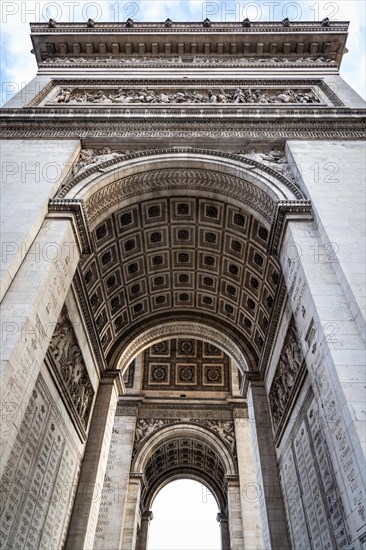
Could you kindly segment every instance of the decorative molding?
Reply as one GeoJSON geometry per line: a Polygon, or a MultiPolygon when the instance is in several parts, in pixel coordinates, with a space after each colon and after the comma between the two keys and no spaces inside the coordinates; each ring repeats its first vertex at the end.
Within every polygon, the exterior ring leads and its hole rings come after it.
{"type": "Polygon", "coordinates": [[[80,271],[80,264],[79,264],[73,278],[72,284],[83,314],[83,318],[87,328],[92,347],[97,359],[97,364],[101,374],[105,371],[107,367],[103,352],[102,351],[91,311],[85,288],[85,286],[82,281],[82,275],[80,271]]]}
{"type": "Polygon", "coordinates": [[[117,404],[116,412],[116,416],[120,416],[137,417],[139,408],[139,402],[134,401],[130,402],[128,402],[124,400],[120,400],[117,404]]]}
{"type": "MultiPolygon", "coordinates": [[[[279,322],[283,304],[287,294],[287,288],[281,273],[281,278],[278,287],[278,291],[275,298],[275,302],[273,308],[273,312],[270,319],[269,327],[266,340],[264,349],[259,362],[258,368],[260,375],[260,380],[264,379],[265,373],[267,367],[270,354],[276,333],[276,331],[279,322]]],[[[246,395],[246,389],[244,396],[246,395]]]]}
{"type": "Polygon", "coordinates": [[[278,201],[273,218],[268,246],[268,252],[276,257],[278,257],[281,247],[282,241],[288,220],[291,219],[298,219],[302,220],[307,219],[312,219],[312,210],[311,201],[303,200],[301,201],[278,201]]]}
{"type": "Polygon", "coordinates": [[[196,55],[215,56],[224,54],[243,55],[247,57],[294,57],[295,51],[299,57],[320,55],[334,59],[339,68],[345,48],[348,26],[348,22],[329,21],[327,26],[320,22],[292,22],[288,25],[278,22],[250,22],[249,26],[241,22],[230,23],[205,21],[198,23],[172,23],[169,27],[162,23],[142,23],[133,21],[129,18],[126,23],[59,23],[54,21],[47,23],[31,24],[31,36],[36,59],[39,64],[49,58],[60,57],[91,56],[98,52],[104,58],[106,55],[132,57],[160,56],[159,45],[163,45],[164,57],[168,58],[180,55],[191,57],[196,55]]]}
{"type": "Polygon", "coordinates": [[[160,342],[148,348],[144,353],[143,391],[156,390],[160,391],[201,392],[230,392],[230,361],[228,356],[211,344],[195,339],[183,338],[160,342]]]}
{"type": "Polygon", "coordinates": [[[123,380],[125,388],[133,388],[134,384],[135,368],[135,361],[132,361],[128,368],[125,372],[123,376],[123,380]]]}
{"type": "MultiPolygon", "coordinates": [[[[129,189],[133,190],[134,193],[138,193],[140,187],[146,194],[146,191],[151,185],[156,191],[162,183],[167,186],[171,187],[171,183],[175,180],[175,184],[181,188],[184,187],[189,187],[189,182],[193,182],[198,173],[200,178],[203,175],[206,180],[204,188],[213,190],[213,180],[210,174],[204,171],[196,171],[192,170],[182,171],[179,173],[184,177],[181,181],[177,176],[178,170],[163,170],[157,171],[146,172],[140,175],[136,174],[129,178],[129,189]]],[[[110,313],[108,307],[101,311],[97,308],[101,301],[100,292],[104,293],[103,289],[94,289],[94,294],[91,298],[98,301],[93,304],[93,309],[98,313],[96,316],[98,327],[97,333],[100,335],[101,340],[104,351],[110,358],[114,351],[115,343],[111,349],[112,337],[116,330],[113,323],[116,319],[112,311],[110,313]]],[[[112,183],[109,187],[99,191],[94,195],[92,195],[87,204],[87,209],[88,217],[92,223],[101,213],[100,209],[106,208],[110,211],[111,207],[115,201],[119,203],[130,197],[122,194],[118,188],[116,193],[113,188],[114,187],[122,183],[118,181],[112,183]],[[97,212],[93,211],[94,206],[98,209],[97,212]]],[[[294,192],[297,196],[301,196],[299,189],[290,181],[271,167],[272,161],[270,166],[266,166],[253,159],[237,155],[225,154],[215,152],[211,155],[214,157],[219,157],[224,159],[229,158],[237,161],[238,159],[246,166],[250,166],[255,168],[259,167],[260,171],[268,173],[272,176],[274,176],[294,192]]],[[[108,160],[100,163],[93,163],[92,167],[90,168],[86,165],[81,173],[77,174],[73,181],[70,182],[61,189],[61,193],[64,194],[71,190],[73,185],[80,182],[85,178],[89,179],[91,174],[101,170],[105,171],[112,168],[121,161],[120,155],[115,155],[109,151],[108,154],[108,160]]],[[[255,330],[250,327],[250,331],[255,342],[255,350],[250,350],[251,356],[261,355],[264,341],[266,340],[265,336],[268,331],[268,314],[271,314],[270,308],[269,312],[259,312],[262,317],[255,317],[255,330]],[[262,321],[267,324],[262,326],[262,321]],[[258,332],[257,328],[260,328],[260,332],[258,332]]],[[[116,224],[104,219],[103,226],[99,225],[96,229],[98,230],[98,235],[94,235],[93,239],[96,243],[100,241],[102,246],[104,246],[103,250],[100,253],[97,249],[97,258],[102,254],[109,253],[103,243],[109,242],[111,238],[109,226],[114,227],[116,224]],[[104,235],[102,239],[100,237],[104,235]]],[[[153,313],[156,311],[151,311],[152,305],[150,307],[144,302],[143,295],[146,291],[146,288],[152,283],[147,280],[137,280],[135,275],[133,289],[139,287],[138,296],[140,296],[141,305],[139,305],[140,309],[144,315],[153,313]]],[[[131,330],[136,331],[137,325],[133,323],[134,319],[138,316],[134,315],[132,307],[128,307],[129,303],[121,303],[119,308],[116,310],[120,316],[122,314],[126,317],[124,322],[127,323],[127,318],[130,319],[129,325],[131,330]],[[121,307],[126,309],[120,311],[121,307]],[[129,318],[132,314],[132,319],[129,318]]],[[[247,184],[245,181],[234,178],[234,184],[241,194],[240,200],[243,202],[248,200],[250,198],[250,194],[247,190],[247,184]]],[[[304,201],[286,201],[285,203],[287,210],[292,212],[296,210],[298,212],[302,209],[299,207],[304,205],[304,201]]],[[[225,174],[222,179],[220,174],[219,177],[219,183],[217,193],[222,192],[223,185],[222,180],[225,179],[225,182],[228,187],[232,187],[232,180],[225,174]]],[[[145,158],[147,157],[147,153],[135,153],[126,158],[145,158]]],[[[86,277],[88,269],[90,271],[91,263],[83,261],[83,266],[84,276],[86,277]]],[[[131,234],[128,244],[134,242],[133,247],[136,247],[137,240],[141,239],[138,235],[135,237],[131,234]]],[[[248,319],[240,318],[239,321],[242,325],[245,320],[248,326],[253,327],[253,322],[248,319]]],[[[181,154],[182,152],[191,154],[193,150],[175,150],[171,150],[172,154],[176,153],[181,154]]],[[[155,156],[160,153],[167,155],[168,151],[149,151],[148,155],[153,155],[155,156]]],[[[211,154],[211,152],[205,151],[194,151],[194,155],[204,155],[211,154]]],[[[185,276],[189,283],[189,265],[185,265],[183,268],[187,273],[185,276]]],[[[161,244],[157,249],[155,245],[153,252],[157,251],[160,246],[164,248],[167,244],[164,237],[161,244]]],[[[138,323],[142,329],[143,323],[143,317],[140,311],[139,317],[140,321],[138,323]]],[[[274,209],[272,205],[272,211],[265,214],[268,219],[273,216],[274,209]]],[[[153,209],[162,208],[165,212],[166,206],[163,205],[158,207],[156,201],[153,209]]],[[[258,268],[254,263],[251,267],[251,273],[256,272],[258,268]]],[[[261,190],[258,192],[268,201],[270,200],[266,194],[261,190]]],[[[105,269],[101,263],[97,272],[104,273],[105,269]]],[[[250,341],[245,337],[247,352],[250,348],[250,341]]],[[[183,295],[187,297],[187,303],[182,305],[190,306],[189,297],[190,293],[183,295]]],[[[235,287],[231,285],[229,290],[232,294],[236,292],[235,287]]],[[[223,316],[221,310],[217,310],[218,306],[214,305],[221,318],[223,316]]],[[[263,252],[259,251],[258,257],[258,261],[261,260],[263,252]]],[[[123,258],[120,258],[117,263],[123,265],[124,261],[123,258]]],[[[210,294],[210,305],[214,304],[212,294],[210,294]]],[[[221,295],[225,302],[230,296],[221,295]]],[[[155,231],[159,229],[154,218],[155,231]]],[[[67,203],[67,199],[61,199],[63,205],[67,203]]],[[[241,232],[239,236],[240,242],[244,238],[241,232]]],[[[258,246],[254,241],[251,245],[251,248],[258,246]]],[[[242,246],[239,241],[235,242],[235,246],[242,246]]],[[[127,276],[126,289],[130,288],[127,284],[130,279],[127,276]]],[[[122,332],[118,341],[122,342],[123,334],[122,332]]],[[[118,260],[114,253],[111,253],[114,260],[118,260]]],[[[251,184],[256,194],[258,194],[257,189],[251,184]]],[[[110,272],[112,268],[111,262],[108,268],[109,272],[110,272]]],[[[145,217],[145,210],[139,215],[145,217]]],[[[231,312],[235,315],[234,309],[231,305],[231,312]]],[[[186,229],[187,236],[188,238],[190,229],[186,229]]],[[[173,276],[172,274],[170,284],[173,285],[173,276]]],[[[214,279],[210,280],[210,285],[214,284],[214,279]]],[[[229,249],[224,253],[232,254],[229,249]]],[[[181,287],[177,286],[175,290],[181,290],[181,287]]],[[[110,290],[106,290],[108,297],[110,294],[110,290]]],[[[165,317],[169,316],[169,312],[166,312],[165,317]]],[[[236,228],[231,228],[231,234],[236,228]]],[[[110,301],[106,300],[105,303],[108,305],[110,301]]],[[[114,288],[114,295],[116,295],[116,288],[114,288]]],[[[213,172],[216,180],[216,172],[213,172]]],[[[229,244],[225,245],[225,251],[229,244]]],[[[213,288],[208,289],[212,293],[213,288]]],[[[133,296],[128,300],[134,300],[133,296]]],[[[154,310],[159,308],[154,306],[153,309],[154,310]]],[[[159,233],[159,239],[162,234],[164,233],[159,233]]],[[[153,319],[150,315],[149,321],[153,319]]],[[[223,315],[226,321],[227,316],[223,315]]],[[[104,155],[102,155],[102,160],[104,160],[104,155]]],[[[215,223],[219,223],[219,218],[215,223]]],[[[204,227],[201,222],[200,227],[204,227]]],[[[160,309],[164,309],[160,304],[160,309]]],[[[125,163],[126,157],[123,157],[125,163]]],[[[220,219],[222,218],[222,214],[220,214],[220,219]]],[[[126,275],[121,276],[124,279],[126,275]]],[[[166,298],[164,298],[164,303],[166,302],[166,298]]],[[[198,241],[201,243],[202,238],[198,241]]],[[[92,154],[90,158],[94,158],[92,154]]],[[[250,174],[254,174],[252,170],[250,174]]],[[[309,202],[305,204],[309,206],[309,202]]],[[[216,206],[214,210],[218,210],[216,206]]],[[[132,254],[136,255],[136,251],[132,254]]],[[[267,230],[263,229],[268,234],[267,230]]],[[[265,235],[265,240],[268,238],[265,235]]],[[[148,223],[149,219],[145,222],[148,223]]],[[[148,243],[146,246],[150,246],[148,243]]],[[[136,250],[138,253],[138,248],[136,250]]]]}
{"type": "MultiPolygon", "coordinates": [[[[227,445],[220,440],[212,449],[212,436],[204,435],[200,428],[200,437],[196,438],[192,433],[192,427],[199,427],[194,424],[192,426],[186,425],[182,428],[185,433],[179,439],[175,438],[168,442],[164,442],[150,456],[144,469],[144,485],[141,495],[141,500],[144,508],[151,492],[156,491],[161,482],[175,474],[184,477],[184,473],[199,475],[200,480],[205,480],[219,499],[222,508],[226,510],[226,493],[225,495],[228,455],[224,458],[221,454],[226,452],[229,456],[231,471],[237,472],[237,463],[231,452],[227,453],[227,445]]],[[[133,468],[137,455],[135,451],[132,462],[133,468]]],[[[180,426],[172,425],[172,430],[180,426]]],[[[215,434],[216,441],[219,435],[215,434]]]]}
{"type": "Polygon", "coordinates": [[[39,63],[40,69],[52,66],[59,68],[71,68],[75,67],[92,68],[108,68],[138,65],[140,67],[165,67],[168,65],[173,68],[190,67],[208,67],[213,68],[218,66],[232,68],[240,67],[263,68],[304,68],[304,69],[317,67],[321,68],[328,67],[332,68],[337,67],[336,61],[330,57],[318,56],[310,56],[304,57],[300,56],[276,57],[248,57],[240,55],[211,55],[207,56],[199,55],[185,55],[165,57],[158,57],[150,54],[144,57],[115,55],[111,56],[104,56],[95,54],[87,57],[82,56],[50,57],[39,63]]]}
{"type": "Polygon", "coordinates": [[[122,379],[122,375],[120,370],[115,370],[107,369],[103,372],[103,376],[101,382],[102,383],[107,380],[110,380],[115,381],[119,396],[122,396],[124,392],[124,387],[122,379]]]}
{"type": "MultiPolygon", "coordinates": [[[[343,103],[329,85],[321,79],[273,79],[190,79],[182,89],[182,80],[172,79],[168,80],[156,79],[127,79],[122,81],[114,79],[67,79],[53,78],[30,102],[27,108],[22,108],[22,113],[26,114],[31,107],[37,107],[37,112],[46,114],[49,110],[40,104],[47,100],[54,110],[59,105],[61,114],[66,105],[76,113],[84,111],[79,108],[81,103],[86,103],[89,108],[95,106],[98,113],[103,106],[117,105],[119,108],[124,103],[130,111],[135,106],[141,103],[148,106],[159,103],[163,108],[170,104],[182,103],[193,106],[197,103],[212,103],[220,107],[234,103],[238,106],[249,106],[256,104],[262,107],[266,104],[273,106],[273,102],[263,101],[268,94],[281,95],[287,90],[296,95],[296,91],[303,95],[310,92],[309,101],[294,101],[288,102],[285,97],[275,101],[276,108],[281,105],[291,107],[296,103],[298,108],[305,104],[308,106],[304,113],[309,111],[309,103],[313,105],[318,103],[326,114],[331,107],[325,108],[318,96],[320,89],[336,107],[345,107],[343,103]],[[127,96],[136,98],[134,102],[121,98],[127,96]],[[261,102],[257,96],[257,90],[262,95],[261,102]],[[147,102],[147,90],[152,91],[147,102]],[[168,101],[171,95],[175,97],[174,101],[168,101]],[[221,90],[225,90],[224,94],[219,97],[221,90]],[[225,100],[225,93],[235,99],[229,97],[225,100]],[[159,98],[162,93],[165,97],[159,98]],[[104,94],[109,94],[110,98],[104,94]]],[[[231,112],[237,115],[237,108],[231,112]]],[[[318,107],[316,113],[320,112],[318,107]]]]}
{"type": "Polygon", "coordinates": [[[147,30],[152,33],[157,32],[166,34],[175,33],[180,34],[183,30],[190,33],[225,32],[229,33],[241,31],[243,34],[250,33],[271,33],[275,32],[288,34],[289,33],[293,34],[305,32],[328,33],[329,35],[329,30],[346,33],[350,24],[346,21],[340,21],[331,21],[329,27],[325,28],[320,21],[293,21],[289,27],[284,27],[282,21],[272,21],[268,22],[252,21],[250,27],[244,27],[242,22],[210,22],[210,27],[202,26],[202,22],[173,22],[171,26],[167,27],[164,22],[133,22],[133,27],[127,24],[108,22],[96,22],[93,27],[88,27],[86,23],[68,22],[57,22],[53,28],[49,26],[49,22],[39,22],[30,24],[31,32],[41,34],[43,30],[45,34],[84,33],[100,33],[104,34],[110,32],[121,34],[137,34],[147,30]]]}
{"type": "Polygon", "coordinates": [[[87,221],[86,218],[82,200],[72,199],[65,200],[56,198],[49,200],[48,211],[51,213],[64,213],[71,212],[75,214],[77,231],[81,244],[81,250],[82,254],[90,254],[93,248],[87,221]]]}
{"type": "Polygon", "coordinates": [[[227,403],[223,405],[213,405],[207,404],[203,406],[202,404],[193,404],[191,400],[185,407],[181,403],[173,408],[171,404],[165,404],[160,402],[155,404],[144,403],[140,406],[139,413],[139,418],[147,418],[179,420],[181,422],[185,422],[189,420],[232,420],[235,411],[241,410],[237,408],[228,407],[227,403]]]}
{"type": "Polygon", "coordinates": [[[104,147],[103,149],[95,150],[90,148],[86,149],[81,149],[80,153],[78,158],[73,166],[73,176],[75,176],[89,168],[93,167],[98,165],[97,172],[103,172],[106,170],[100,165],[108,162],[108,166],[110,165],[110,161],[117,160],[119,161],[128,154],[121,151],[117,151],[113,150],[109,147],[104,147]]]}
{"type": "MultiPolygon", "coordinates": [[[[249,159],[256,161],[265,166],[286,177],[287,180],[291,182],[297,187],[296,182],[293,175],[289,164],[285,155],[284,149],[278,150],[273,149],[262,152],[257,152],[254,145],[249,152],[245,151],[233,151],[233,154],[240,156],[247,160],[249,159]]],[[[293,190],[293,186],[291,189],[293,190]]]]}
{"type": "Polygon", "coordinates": [[[231,339],[226,336],[223,332],[211,327],[192,322],[173,322],[175,321],[148,329],[143,333],[137,336],[125,349],[122,357],[117,367],[123,371],[139,352],[153,344],[162,340],[167,339],[174,335],[174,337],[189,337],[198,338],[212,343],[223,350],[236,361],[243,371],[248,370],[246,361],[241,351],[231,339]]]}
{"type": "Polygon", "coordinates": [[[242,403],[240,406],[238,404],[233,410],[233,418],[241,418],[248,419],[248,411],[247,406],[245,403],[245,408],[242,403]]]}
{"type": "Polygon", "coordinates": [[[181,424],[188,425],[199,426],[209,431],[218,437],[223,442],[230,452],[233,459],[236,459],[236,450],[235,429],[233,420],[211,419],[192,419],[183,421],[171,419],[139,418],[136,423],[133,457],[135,457],[139,454],[140,450],[151,437],[163,429],[181,424]]]}
{"type": "MultiPolygon", "coordinates": [[[[293,181],[280,172],[276,165],[269,164],[262,158],[251,158],[251,153],[227,153],[214,150],[181,148],[159,149],[154,149],[146,151],[140,151],[128,154],[119,153],[108,148],[108,152],[98,151],[95,158],[92,152],[90,161],[83,158],[84,152],[76,163],[77,167],[81,157],[82,171],[76,173],[75,177],[60,189],[57,198],[65,198],[74,186],[93,174],[101,172],[106,174],[122,162],[126,163],[136,159],[146,159],[160,155],[177,155],[186,154],[194,160],[202,155],[220,159],[224,162],[230,160],[242,163],[244,169],[251,168],[251,173],[258,173],[263,172],[278,180],[287,187],[298,200],[305,198],[301,191],[293,181]],[[100,159],[104,154],[108,158],[100,159]]],[[[221,177],[217,183],[218,191],[224,187],[224,182],[228,186],[232,185],[238,192],[230,194],[242,202],[247,203],[247,197],[256,194],[250,186],[243,191],[242,187],[245,183],[249,186],[253,185],[240,178],[219,173],[211,170],[208,177],[207,171],[199,170],[192,168],[187,176],[187,172],[177,169],[168,171],[164,170],[150,171],[144,174],[138,174],[121,179],[113,183],[115,187],[122,187],[124,182],[133,188],[138,188],[138,181],[133,181],[129,183],[131,178],[143,178],[144,188],[146,187],[145,179],[151,179],[154,174],[159,181],[151,180],[152,184],[158,185],[161,177],[166,173],[163,181],[179,178],[179,185],[189,186],[189,180],[196,174],[210,190],[215,183],[215,178],[221,177]],[[206,182],[209,177],[209,183],[206,182]]],[[[273,202],[264,191],[258,195],[267,198],[264,202],[269,220],[273,213],[273,202]]],[[[131,192],[122,198],[126,199],[131,196],[131,192]]],[[[109,195],[114,191],[110,190],[109,195]]],[[[90,220],[90,210],[88,214],[90,220]]]]}
{"type": "MultiPolygon", "coordinates": [[[[248,181],[227,174],[201,169],[185,169],[175,168],[177,169],[152,170],[148,172],[127,176],[112,183],[94,193],[88,200],[86,204],[86,211],[91,224],[101,216],[105,211],[109,211],[115,205],[143,194],[150,189],[162,192],[175,189],[196,190],[203,192],[213,192],[233,198],[251,207],[258,212],[268,221],[272,219],[275,206],[274,202],[266,192],[248,181]]],[[[299,194],[297,187],[295,192],[299,194]]]]}
{"type": "MultiPolygon", "coordinates": [[[[348,109],[346,113],[326,120],[313,119],[304,121],[292,118],[307,115],[299,110],[287,112],[291,119],[262,120],[269,114],[262,108],[249,113],[251,120],[227,121],[222,119],[223,112],[215,111],[221,120],[184,120],[188,113],[184,109],[169,114],[182,118],[178,121],[164,120],[150,120],[148,129],[145,121],[129,121],[125,119],[125,111],[121,120],[99,120],[93,119],[93,112],[86,120],[70,119],[70,115],[78,115],[73,111],[65,111],[61,114],[65,119],[57,117],[49,118],[49,111],[42,120],[37,111],[33,110],[27,114],[27,118],[17,110],[10,110],[4,109],[0,114],[3,119],[0,124],[0,137],[7,138],[70,138],[85,139],[90,137],[106,138],[113,137],[124,138],[163,138],[182,137],[190,139],[194,137],[214,138],[219,137],[248,139],[253,138],[302,139],[366,139],[366,134],[364,121],[365,111],[355,111],[348,109]],[[14,120],[14,115],[19,115],[18,120],[14,120]],[[253,121],[254,115],[259,120],[253,121]]],[[[211,118],[212,113],[203,113],[199,110],[196,115],[208,114],[211,118]]],[[[160,119],[167,113],[156,112],[160,119]]],[[[111,115],[111,110],[97,115],[111,115]]],[[[330,117],[330,113],[317,113],[318,118],[322,114],[330,117]]],[[[150,111],[139,114],[145,117],[150,111]]],[[[113,118],[119,114],[113,112],[113,118]]],[[[79,114],[85,115],[85,111],[79,114]]]]}

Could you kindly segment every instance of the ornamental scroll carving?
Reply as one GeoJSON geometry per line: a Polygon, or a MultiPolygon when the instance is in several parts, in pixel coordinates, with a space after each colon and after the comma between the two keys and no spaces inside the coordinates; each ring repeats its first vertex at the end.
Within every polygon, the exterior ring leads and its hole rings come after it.
{"type": "Polygon", "coordinates": [[[61,381],[62,388],[67,394],[69,403],[71,399],[73,408],[76,412],[84,427],[86,429],[90,413],[94,392],[72,324],[70,320],[65,305],[62,310],[50,343],[49,350],[53,360],[52,362],[58,376],[58,380],[61,381]]]}
{"type": "Polygon", "coordinates": [[[209,103],[230,104],[298,104],[320,103],[320,100],[311,89],[297,89],[269,90],[265,88],[239,88],[232,90],[223,89],[215,90],[181,90],[177,91],[163,90],[155,90],[144,88],[140,90],[108,89],[95,90],[74,88],[61,88],[57,95],[51,103],[88,104],[178,104],[184,103],[195,104],[209,103]]]}
{"type": "MultiPolygon", "coordinates": [[[[235,429],[233,421],[224,419],[190,419],[189,421],[185,421],[185,423],[193,424],[205,428],[214,433],[223,441],[230,450],[233,456],[236,456],[235,429]]],[[[183,421],[164,418],[154,419],[140,418],[137,422],[135,431],[134,452],[143,444],[148,437],[164,428],[179,424],[183,421]]]]}
{"type": "Polygon", "coordinates": [[[304,359],[302,351],[299,343],[294,321],[292,320],[286,336],[285,342],[281,352],[279,361],[269,394],[270,404],[273,426],[276,432],[282,420],[289,409],[291,403],[291,399],[300,376],[304,359]]]}

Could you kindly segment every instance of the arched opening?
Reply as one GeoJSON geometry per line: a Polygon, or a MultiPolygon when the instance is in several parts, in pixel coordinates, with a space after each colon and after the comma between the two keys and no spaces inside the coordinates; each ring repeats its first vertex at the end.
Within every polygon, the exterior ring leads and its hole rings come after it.
{"type": "MultiPolygon", "coordinates": [[[[117,548],[146,550],[154,497],[173,480],[188,478],[205,484],[217,498],[220,546],[224,550],[258,546],[262,537],[258,508],[240,497],[243,486],[255,483],[254,455],[248,420],[247,390],[251,380],[261,380],[277,325],[285,293],[282,271],[277,251],[283,234],[286,208],[295,213],[309,207],[301,193],[290,181],[264,165],[233,155],[221,155],[205,151],[151,151],[145,155],[122,157],[85,170],[62,188],[57,205],[79,207],[78,227],[87,251],[81,259],[75,278],[75,286],[83,308],[87,313],[105,385],[113,378],[119,393],[110,456],[118,458],[118,468],[108,468],[103,488],[106,505],[100,508],[96,533],[97,549],[105,547],[104,540],[114,540],[117,548]],[[129,498],[121,498],[110,512],[108,494],[114,483],[122,485],[129,498]],[[105,509],[117,520],[105,526],[105,509]],[[240,472],[239,464],[244,458],[246,465],[240,472]]],[[[102,424],[94,413],[96,425],[102,424]]],[[[113,394],[108,385],[108,399],[113,394]]],[[[155,548],[164,549],[161,541],[155,548]]],[[[198,549],[197,538],[192,548],[198,549]]],[[[166,526],[158,530],[166,534],[166,526]]],[[[169,540],[167,548],[175,548],[169,540]]]]}
{"type": "MultiPolygon", "coordinates": [[[[210,493],[215,496],[209,498],[216,501],[215,506],[214,519],[219,521],[219,534],[222,545],[217,547],[227,550],[230,546],[230,521],[232,527],[236,520],[232,506],[229,501],[233,494],[232,483],[237,477],[237,472],[235,460],[226,444],[220,435],[198,425],[192,425],[180,423],[160,430],[149,437],[138,446],[136,457],[133,461],[130,481],[137,476],[142,481],[141,490],[139,494],[139,510],[137,543],[136,548],[140,550],[146,550],[150,522],[152,518],[153,503],[161,490],[175,480],[189,479],[204,484],[204,496],[210,493]]],[[[136,507],[131,508],[131,513],[136,515],[136,507]]],[[[170,507],[177,508],[172,500],[170,507]]],[[[192,508],[188,502],[186,509],[192,508]]]]}
{"type": "Polygon", "coordinates": [[[154,520],[150,523],[147,550],[221,550],[220,533],[220,527],[217,521],[218,505],[215,498],[206,485],[191,479],[180,479],[168,483],[157,494],[152,504],[151,509],[154,520]]]}

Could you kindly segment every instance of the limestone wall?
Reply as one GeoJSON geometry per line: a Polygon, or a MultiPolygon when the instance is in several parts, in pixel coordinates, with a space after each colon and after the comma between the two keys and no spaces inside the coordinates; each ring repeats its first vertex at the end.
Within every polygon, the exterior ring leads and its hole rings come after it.
{"type": "Polygon", "coordinates": [[[318,288],[319,295],[323,290],[325,304],[339,308],[337,318],[329,318],[328,321],[355,321],[363,338],[365,338],[365,282],[364,275],[366,246],[365,229],[366,225],[365,194],[365,179],[364,168],[366,153],[366,143],[361,141],[310,141],[306,142],[288,141],[286,146],[288,159],[297,174],[297,181],[304,193],[311,199],[315,216],[316,226],[319,232],[319,237],[305,244],[304,250],[299,250],[299,254],[308,257],[313,264],[312,280],[318,277],[317,268],[329,267],[336,278],[331,288],[331,281],[327,280],[328,285],[318,288]],[[350,308],[350,317],[344,317],[344,304],[350,308]],[[345,303],[343,301],[339,292],[343,292],[345,303]],[[338,289],[336,282],[340,285],[338,289]]]}
{"type": "Polygon", "coordinates": [[[42,244],[34,242],[48,211],[48,201],[54,195],[69,171],[79,152],[79,140],[62,141],[52,140],[0,140],[1,154],[1,170],[2,174],[1,193],[2,240],[1,259],[1,291],[0,300],[2,300],[20,266],[29,252],[39,264],[43,262],[49,262],[57,244],[57,239],[50,240],[42,244]]]}
{"type": "MultiPolygon", "coordinates": [[[[323,208],[321,218],[323,226],[310,222],[290,222],[287,228],[281,254],[281,262],[289,295],[279,328],[266,382],[272,414],[272,426],[287,513],[287,519],[293,546],[307,548],[310,543],[323,548],[345,548],[351,543],[358,549],[365,534],[364,480],[362,473],[365,462],[363,447],[364,441],[363,395],[364,377],[364,344],[358,328],[359,322],[352,309],[354,302],[352,281],[338,280],[337,272],[342,267],[347,270],[347,260],[354,259],[348,233],[337,223],[337,201],[334,195],[328,200],[334,203],[335,215],[326,208],[325,191],[323,187],[323,202],[319,186],[314,185],[312,196],[316,213],[323,208]],[[314,252],[324,246],[324,235],[326,230],[343,244],[343,253],[339,262],[330,262],[324,253],[314,259],[314,252]],[[290,326],[295,327],[299,346],[295,352],[288,338],[290,326]],[[285,367],[286,360],[290,355],[294,361],[285,367]],[[282,388],[274,392],[276,385],[282,388]]],[[[353,205],[353,215],[356,220],[360,201],[352,197],[352,190],[345,198],[347,186],[344,176],[338,193],[343,199],[345,223],[351,223],[352,217],[347,207],[350,201],[353,205]]],[[[310,156],[310,142],[301,154],[310,156]]],[[[341,217],[339,204],[338,222],[341,217]]]]}

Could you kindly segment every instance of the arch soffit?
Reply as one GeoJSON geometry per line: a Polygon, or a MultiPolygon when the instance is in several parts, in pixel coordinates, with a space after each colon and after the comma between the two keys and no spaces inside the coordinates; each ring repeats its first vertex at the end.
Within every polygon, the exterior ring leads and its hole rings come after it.
{"type": "Polygon", "coordinates": [[[122,202],[126,205],[156,192],[179,192],[188,188],[191,192],[211,194],[224,197],[239,205],[244,205],[269,223],[272,217],[276,203],[280,201],[296,201],[305,199],[298,188],[281,174],[259,162],[238,155],[200,150],[180,150],[173,149],[138,153],[111,160],[86,169],[60,190],[58,198],[84,201],[91,228],[95,227],[106,214],[110,214],[119,208],[122,202]]]}
{"type": "Polygon", "coordinates": [[[156,433],[146,439],[146,440],[138,451],[132,462],[131,470],[131,474],[136,474],[143,473],[149,459],[155,452],[160,447],[172,440],[181,439],[190,439],[202,442],[212,449],[222,462],[225,468],[225,475],[237,475],[236,467],[229,451],[217,436],[205,429],[199,426],[194,426],[182,423],[182,424],[167,427],[160,430],[156,433]]]}
{"type": "Polygon", "coordinates": [[[179,321],[181,322],[170,322],[149,328],[135,337],[133,341],[126,346],[120,359],[117,365],[117,369],[124,372],[133,359],[134,359],[143,351],[149,347],[164,340],[176,338],[175,337],[200,339],[222,349],[231,359],[235,361],[242,374],[250,370],[245,355],[235,342],[223,332],[211,326],[196,322],[188,321],[190,322],[179,321]]]}
{"type": "MultiPolygon", "coordinates": [[[[160,196],[168,190],[172,195],[171,184],[180,168],[180,177],[176,183],[176,192],[181,194],[182,190],[191,192],[190,182],[197,176],[203,185],[202,190],[196,190],[196,194],[201,195],[204,187],[204,193],[215,197],[224,196],[225,202],[235,202],[249,210],[254,211],[255,217],[261,218],[268,229],[278,202],[297,201],[304,198],[295,185],[274,170],[253,160],[234,155],[212,151],[171,149],[173,150],[151,151],[131,155],[105,162],[82,172],[61,190],[59,197],[84,202],[91,229],[95,228],[102,218],[121,208],[121,204],[126,205],[128,201],[133,202],[140,200],[148,194],[160,196]],[[122,172],[124,177],[118,180],[122,172]],[[163,187],[158,187],[163,180],[163,187]],[[128,177],[133,179],[127,183],[128,177]]],[[[224,345],[216,340],[202,337],[228,352],[236,361],[242,372],[248,370],[246,361],[242,352],[233,354],[233,346],[224,345]]],[[[120,347],[109,351],[113,363],[117,364],[120,347]]],[[[138,354],[131,352],[130,343],[127,343],[126,363],[138,354]]],[[[246,359],[252,363],[251,351],[245,348],[246,359]]],[[[135,340],[131,346],[137,344],[135,340]]]]}

